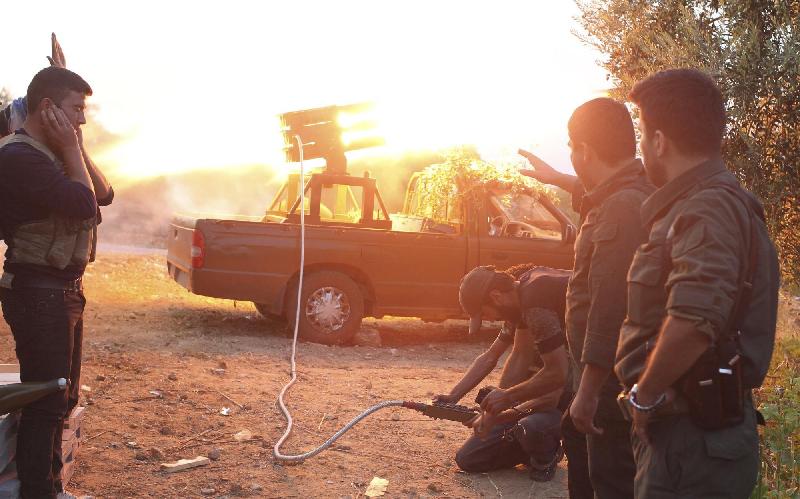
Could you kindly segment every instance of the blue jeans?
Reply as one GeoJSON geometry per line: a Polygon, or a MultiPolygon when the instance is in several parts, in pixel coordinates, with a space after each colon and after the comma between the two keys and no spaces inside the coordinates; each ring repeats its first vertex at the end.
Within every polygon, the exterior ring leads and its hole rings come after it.
{"type": "Polygon", "coordinates": [[[469,472],[484,472],[514,467],[519,464],[530,464],[532,459],[539,463],[550,463],[557,453],[560,445],[560,429],[561,411],[554,409],[546,411],[538,412],[525,417],[514,423],[499,425],[492,429],[485,440],[473,434],[457,452],[455,459],[458,466],[463,470],[469,472]],[[504,434],[510,434],[516,425],[520,426],[513,433],[522,438],[504,438],[504,434]]]}

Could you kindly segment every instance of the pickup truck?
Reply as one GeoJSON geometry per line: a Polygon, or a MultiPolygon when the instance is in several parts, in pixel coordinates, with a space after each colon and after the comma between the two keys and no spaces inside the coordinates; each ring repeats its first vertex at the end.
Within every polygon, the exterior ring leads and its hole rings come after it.
{"type": "Polygon", "coordinates": [[[174,280],[193,294],[252,302],[263,316],[294,321],[297,304],[301,229],[298,210],[305,209],[305,268],[301,299],[299,336],[305,340],[327,344],[344,344],[357,332],[363,317],[401,316],[433,321],[464,317],[458,298],[459,281],[472,267],[491,264],[501,269],[524,263],[571,269],[576,228],[548,197],[497,186],[471,190],[471,196],[457,196],[464,203],[447,207],[439,218],[420,216],[417,208],[425,201],[418,172],[409,181],[401,213],[388,215],[379,194],[365,186],[361,203],[349,187],[321,176],[316,191],[312,187],[303,209],[297,196],[299,175],[295,174],[279,193],[264,217],[200,218],[176,214],[168,233],[167,269],[174,280]]]}

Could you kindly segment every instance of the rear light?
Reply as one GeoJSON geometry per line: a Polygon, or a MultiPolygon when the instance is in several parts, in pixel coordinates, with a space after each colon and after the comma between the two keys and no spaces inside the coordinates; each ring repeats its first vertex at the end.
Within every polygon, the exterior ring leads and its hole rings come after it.
{"type": "Polygon", "coordinates": [[[191,257],[191,267],[197,269],[204,267],[205,249],[205,241],[203,233],[199,230],[195,229],[193,232],[191,251],[190,253],[191,257]]]}

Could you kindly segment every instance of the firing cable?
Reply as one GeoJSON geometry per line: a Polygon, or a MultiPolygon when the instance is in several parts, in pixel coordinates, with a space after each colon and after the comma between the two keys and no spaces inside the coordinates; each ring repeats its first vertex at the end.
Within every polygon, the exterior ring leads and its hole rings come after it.
{"type": "Polygon", "coordinates": [[[274,446],[273,453],[276,460],[289,462],[300,463],[328,448],[346,432],[350,430],[357,423],[372,413],[384,408],[403,405],[403,401],[385,401],[368,408],[348,423],[321,445],[314,449],[305,453],[297,455],[286,455],[281,453],[280,448],[291,432],[293,425],[293,419],[284,402],[284,396],[297,379],[296,364],[296,353],[301,307],[301,301],[304,273],[305,249],[305,187],[303,142],[299,135],[294,136],[298,146],[300,159],[299,189],[300,193],[300,265],[294,328],[291,355],[291,379],[282,389],[279,394],[278,403],[285,419],[287,420],[287,426],[284,433],[274,446]]]}

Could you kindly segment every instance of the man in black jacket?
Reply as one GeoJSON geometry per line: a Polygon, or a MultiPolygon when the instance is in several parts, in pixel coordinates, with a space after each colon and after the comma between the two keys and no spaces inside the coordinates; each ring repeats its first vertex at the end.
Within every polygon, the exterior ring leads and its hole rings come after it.
{"type": "Polygon", "coordinates": [[[64,417],[78,402],[85,299],[82,290],[82,276],[87,263],[93,259],[100,205],[110,204],[114,193],[103,175],[88,159],[83,149],[80,127],[85,123],[85,100],[93,91],[80,76],[64,68],[50,67],[38,72],[29,85],[26,97],[27,116],[22,127],[0,141],[0,228],[8,248],[0,281],[0,296],[4,317],[12,330],[23,381],[44,381],[62,377],[70,380],[70,390],[47,396],[23,408],[18,437],[17,465],[23,498],[56,497],[63,489],[60,479],[61,463],[61,439],[64,417]]]}

